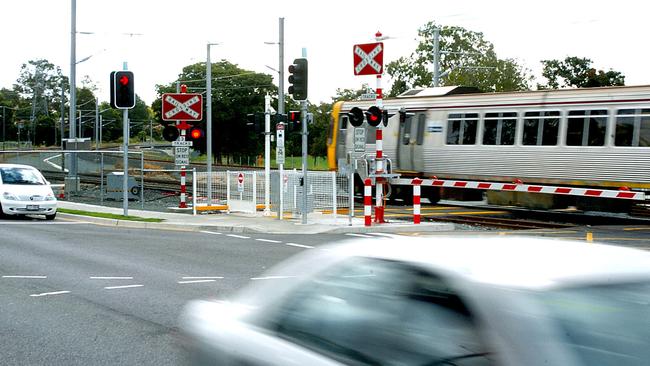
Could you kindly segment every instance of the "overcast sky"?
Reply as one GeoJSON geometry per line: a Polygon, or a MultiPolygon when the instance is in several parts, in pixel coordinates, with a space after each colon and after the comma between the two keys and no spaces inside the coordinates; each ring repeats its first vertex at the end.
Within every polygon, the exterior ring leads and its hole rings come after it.
{"type": "MultiPolygon", "coordinates": [[[[77,82],[87,75],[97,84],[99,100],[107,101],[109,75],[112,70],[120,70],[124,60],[135,74],[136,91],[149,105],[155,98],[155,85],[175,81],[184,65],[206,61],[206,42],[221,43],[212,47],[211,60],[225,59],[246,69],[273,74],[265,65],[278,69],[278,47],[263,42],[278,42],[278,17],[285,17],[285,68],[306,48],[309,61],[309,98],[311,102],[330,101],[337,88],[359,88],[363,83],[376,84],[373,76],[353,76],[353,44],[372,42],[377,30],[392,38],[385,41],[385,64],[402,56],[408,57],[417,45],[417,30],[429,21],[456,26],[483,33],[486,40],[494,43],[498,58],[513,58],[539,76],[542,59],[563,59],[568,56],[592,58],[595,68],[623,72],[627,85],[650,84],[648,69],[648,3],[644,1],[557,0],[503,1],[492,0],[366,1],[311,1],[121,0],[77,0],[77,31],[94,33],[77,35],[77,61],[92,55],[89,60],[77,65],[77,82]]],[[[2,51],[0,58],[0,87],[10,88],[18,77],[21,65],[31,59],[44,58],[60,67],[66,76],[70,70],[70,0],[0,0],[2,51]]],[[[388,89],[391,80],[385,75],[384,89],[388,89]]]]}

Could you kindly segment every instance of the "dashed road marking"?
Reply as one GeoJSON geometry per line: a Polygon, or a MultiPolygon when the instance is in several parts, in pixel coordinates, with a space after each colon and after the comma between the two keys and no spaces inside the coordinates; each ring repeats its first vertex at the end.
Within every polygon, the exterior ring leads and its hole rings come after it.
{"type": "Polygon", "coordinates": [[[227,234],[227,236],[235,238],[246,239],[250,239],[250,237],[246,236],[237,235],[233,234],[227,234]]]}
{"type": "Polygon", "coordinates": [[[49,292],[37,294],[31,294],[30,297],[39,297],[53,295],[57,295],[70,293],[70,291],[58,291],[54,292],[49,292]]]}
{"type": "Polygon", "coordinates": [[[272,243],[282,243],[282,241],[266,239],[254,239],[257,241],[272,243]]]}
{"type": "Polygon", "coordinates": [[[313,246],[306,245],[294,243],[287,243],[284,245],[298,247],[302,248],[311,249],[316,248],[313,246]]]}
{"type": "Polygon", "coordinates": [[[110,276],[91,276],[90,279],[97,280],[131,280],[134,278],[132,277],[128,277],[110,276]]]}
{"type": "Polygon", "coordinates": [[[259,277],[251,278],[251,280],[266,280],[279,279],[283,279],[294,278],[297,276],[267,276],[265,277],[259,277]]]}
{"type": "Polygon", "coordinates": [[[2,278],[11,278],[30,279],[46,279],[47,277],[48,276],[43,276],[25,275],[3,275],[2,278]]]}
{"type": "Polygon", "coordinates": [[[115,286],[111,286],[105,287],[103,288],[109,290],[116,289],[135,288],[139,287],[143,287],[145,285],[140,284],[137,284],[133,285],[115,286]]]}
{"type": "Polygon", "coordinates": [[[224,279],[224,277],[220,276],[185,276],[187,277],[182,277],[183,280],[189,280],[206,279],[224,279]]]}
{"type": "Polygon", "coordinates": [[[176,283],[180,284],[184,284],[201,283],[216,282],[216,279],[203,279],[201,280],[197,280],[179,281],[176,283]]]}
{"type": "Polygon", "coordinates": [[[350,236],[366,238],[371,238],[374,236],[362,234],[351,233],[348,233],[344,235],[350,236]]]}
{"type": "Polygon", "coordinates": [[[202,233],[216,235],[223,235],[223,234],[219,232],[205,231],[199,231],[202,233]]]}

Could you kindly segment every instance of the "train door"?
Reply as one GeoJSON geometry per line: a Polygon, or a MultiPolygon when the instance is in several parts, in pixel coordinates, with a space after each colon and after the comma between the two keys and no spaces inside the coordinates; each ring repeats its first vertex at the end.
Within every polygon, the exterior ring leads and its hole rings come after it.
{"type": "Polygon", "coordinates": [[[422,171],[423,167],[422,159],[417,157],[422,155],[422,151],[424,139],[426,116],[425,112],[419,112],[409,118],[400,126],[398,141],[398,165],[400,170],[413,171],[422,171]]]}

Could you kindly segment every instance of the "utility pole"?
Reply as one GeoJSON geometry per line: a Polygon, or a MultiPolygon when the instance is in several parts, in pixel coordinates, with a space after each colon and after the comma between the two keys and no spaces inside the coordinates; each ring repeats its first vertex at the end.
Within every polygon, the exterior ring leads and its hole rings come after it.
{"type": "MultiPolygon", "coordinates": [[[[307,188],[308,182],[307,178],[308,150],[308,139],[307,116],[307,100],[302,100],[301,103],[302,132],[302,158],[303,192],[303,206],[301,222],[303,224],[307,224],[307,213],[308,205],[307,198],[308,200],[307,188]]],[[[306,48],[302,48],[302,57],[307,59],[307,52],[306,48]]],[[[305,77],[309,77],[306,74],[305,77]]]]}
{"type": "Polygon", "coordinates": [[[268,92],[265,96],[265,128],[264,132],[265,138],[265,184],[264,182],[265,190],[265,196],[264,200],[265,206],[263,214],[265,217],[270,215],[270,149],[270,142],[271,130],[270,132],[271,106],[270,104],[271,98],[268,92]]]}
{"type": "Polygon", "coordinates": [[[278,96],[278,114],[283,115],[284,113],[285,98],[284,95],[284,32],[284,19],[282,16],[279,20],[279,76],[278,89],[279,87],[278,96]]]}
{"type": "Polygon", "coordinates": [[[436,28],[434,29],[433,50],[433,86],[438,88],[440,80],[440,54],[439,45],[440,29],[436,28]]]}

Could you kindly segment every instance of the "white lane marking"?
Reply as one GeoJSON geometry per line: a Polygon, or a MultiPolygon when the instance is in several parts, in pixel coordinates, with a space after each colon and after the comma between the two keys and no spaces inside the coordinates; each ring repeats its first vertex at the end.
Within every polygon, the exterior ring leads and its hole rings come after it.
{"type": "MultiPolygon", "coordinates": [[[[59,171],[63,168],[62,167],[50,161],[52,159],[57,158],[62,156],[62,154],[57,154],[43,160],[46,163],[50,165],[56,169],[58,171],[59,171]]],[[[69,172],[68,169],[65,169],[64,172],[69,172]]]]}
{"type": "Polygon", "coordinates": [[[286,245],[291,246],[297,247],[311,249],[315,247],[313,246],[305,245],[301,244],[291,243],[286,243],[286,245]]]}
{"type": "Polygon", "coordinates": [[[391,238],[402,238],[405,236],[393,234],[387,233],[368,233],[368,235],[377,236],[379,236],[391,238]]]}
{"type": "Polygon", "coordinates": [[[179,281],[176,283],[180,284],[184,284],[201,283],[212,282],[216,282],[216,280],[214,279],[205,279],[201,280],[195,280],[183,281],[179,281]]]}
{"type": "Polygon", "coordinates": [[[57,291],[55,292],[51,292],[36,294],[31,294],[30,297],[38,297],[52,295],[66,294],[71,292],[69,291],[57,291]]]}
{"type": "Polygon", "coordinates": [[[272,243],[282,243],[282,242],[277,240],[263,239],[254,239],[257,241],[272,243]]]}
{"type": "Polygon", "coordinates": [[[250,237],[238,235],[232,234],[227,234],[227,236],[235,238],[246,239],[250,239],[250,237]]]}
{"type": "Polygon", "coordinates": [[[132,277],[118,277],[112,276],[114,277],[108,276],[91,276],[90,279],[99,280],[131,280],[134,278],[132,277]]]}
{"type": "Polygon", "coordinates": [[[265,280],[278,279],[282,279],[293,278],[297,276],[267,276],[265,277],[261,277],[251,278],[251,280],[265,280]]]}
{"type": "Polygon", "coordinates": [[[224,279],[224,277],[220,276],[185,276],[187,277],[182,277],[183,280],[187,280],[204,279],[224,279]]]}
{"type": "Polygon", "coordinates": [[[3,275],[2,278],[12,278],[31,279],[45,279],[48,277],[46,276],[42,276],[24,275],[3,275]]]}
{"type": "Polygon", "coordinates": [[[202,233],[216,235],[223,235],[222,233],[209,231],[199,231],[202,233]]]}
{"type": "Polygon", "coordinates": [[[109,290],[116,289],[133,288],[139,287],[143,287],[145,285],[138,284],[136,285],[131,285],[117,286],[113,286],[105,287],[103,288],[109,290]]]}
{"type": "Polygon", "coordinates": [[[348,233],[344,235],[358,237],[368,238],[372,238],[374,236],[369,235],[359,234],[352,233],[348,233]]]}

